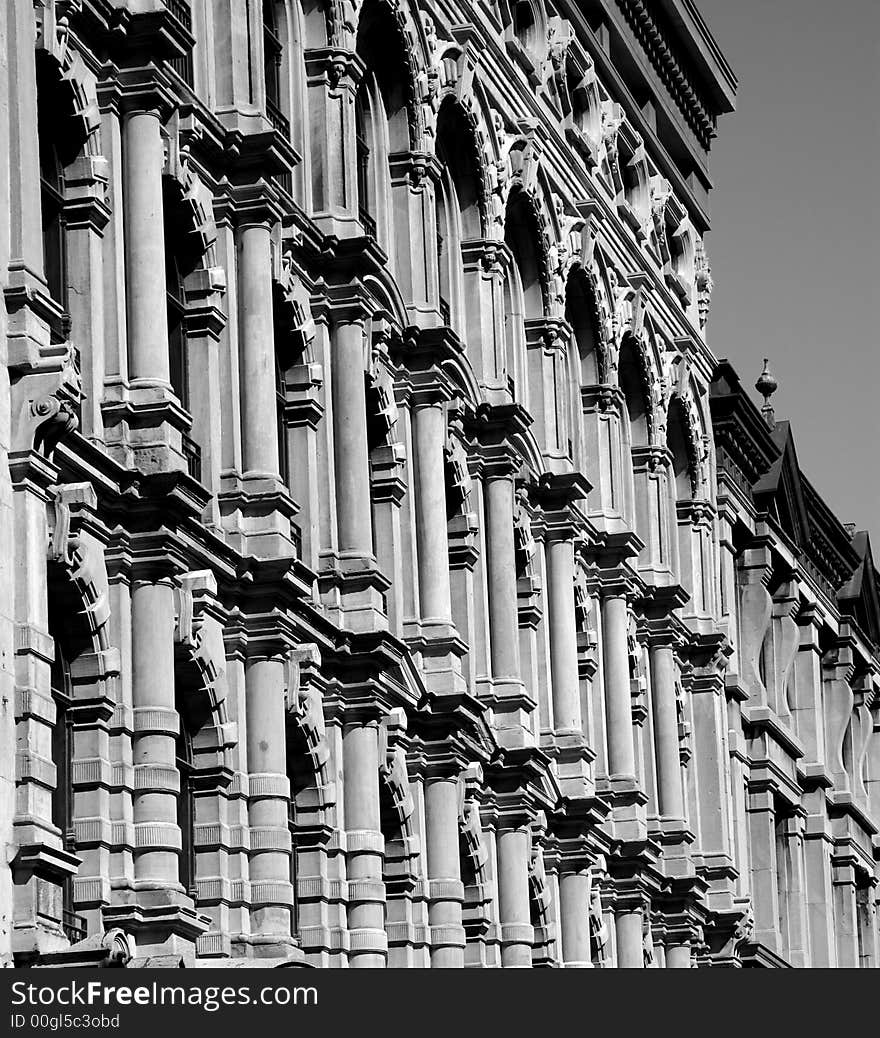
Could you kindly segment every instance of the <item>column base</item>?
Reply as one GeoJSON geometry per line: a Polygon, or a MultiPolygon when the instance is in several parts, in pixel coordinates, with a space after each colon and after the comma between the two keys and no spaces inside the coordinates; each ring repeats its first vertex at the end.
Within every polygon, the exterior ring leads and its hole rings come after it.
{"type": "Polygon", "coordinates": [[[407,620],[404,624],[403,637],[411,652],[421,665],[426,684],[431,691],[439,695],[463,695],[468,691],[460,662],[467,652],[467,645],[460,637],[454,625],[447,621],[439,620],[407,620]]]}
{"type": "Polygon", "coordinates": [[[228,474],[221,479],[221,491],[218,497],[222,527],[231,546],[241,553],[261,559],[274,558],[296,558],[298,554],[292,522],[298,510],[277,476],[267,473],[248,473],[244,475],[228,474]]]}
{"type": "Polygon", "coordinates": [[[347,630],[356,633],[366,633],[388,630],[386,593],[391,586],[391,581],[379,570],[375,557],[344,553],[337,556],[328,554],[322,557],[318,578],[318,586],[321,599],[330,621],[347,630]]]}
{"type": "Polygon", "coordinates": [[[195,458],[189,459],[184,452],[183,435],[190,425],[190,420],[168,384],[138,380],[130,384],[118,383],[107,384],[102,410],[108,454],[114,460],[126,467],[148,474],[181,471],[195,475],[195,458]]]}

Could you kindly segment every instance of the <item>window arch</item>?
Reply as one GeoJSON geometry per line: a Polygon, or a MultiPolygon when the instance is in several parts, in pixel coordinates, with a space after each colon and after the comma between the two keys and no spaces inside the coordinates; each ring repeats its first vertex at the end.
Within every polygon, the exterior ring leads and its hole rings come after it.
{"type": "Polygon", "coordinates": [[[599,347],[600,341],[600,334],[597,321],[595,294],[587,273],[579,267],[572,270],[567,281],[565,304],[565,318],[571,329],[579,363],[580,384],[586,387],[600,384],[601,379],[599,347]]]}
{"type": "Polygon", "coordinates": [[[385,120],[390,152],[408,151],[414,144],[411,133],[411,114],[414,104],[414,90],[409,59],[409,45],[402,28],[392,13],[390,5],[379,0],[364,0],[357,29],[356,51],[375,81],[385,120]]]}
{"type": "Polygon", "coordinates": [[[525,192],[521,190],[513,190],[508,200],[505,222],[505,241],[511,252],[518,272],[523,302],[523,314],[525,318],[539,318],[544,316],[544,284],[539,242],[540,232],[534,212],[525,192]]]}

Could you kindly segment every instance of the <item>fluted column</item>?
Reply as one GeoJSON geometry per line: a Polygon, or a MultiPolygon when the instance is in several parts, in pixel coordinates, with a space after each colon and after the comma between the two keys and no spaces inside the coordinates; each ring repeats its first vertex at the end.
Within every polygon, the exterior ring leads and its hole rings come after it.
{"type": "Polygon", "coordinates": [[[661,816],[667,818],[684,819],[684,805],[678,730],[675,678],[675,664],[672,646],[667,644],[656,644],[649,647],[652,684],[652,704],[657,776],[658,805],[661,816]]]}
{"type": "Polygon", "coordinates": [[[353,968],[373,968],[386,966],[387,938],[384,919],[385,894],[382,873],[384,843],[381,831],[378,778],[378,732],[376,721],[355,721],[346,724],[343,735],[344,804],[347,844],[347,873],[349,893],[348,930],[350,941],[349,965],[353,968]]]}
{"type": "Polygon", "coordinates": [[[449,622],[451,618],[451,602],[444,459],[445,419],[442,401],[417,402],[413,410],[416,490],[415,496],[420,605],[422,619],[449,622]]]}
{"type": "Polygon", "coordinates": [[[534,932],[530,917],[528,866],[529,838],[528,829],[523,827],[501,829],[497,835],[497,849],[499,900],[503,967],[532,967],[531,955],[534,932]]]}
{"type": "Polygon", "coordinates": [[[462,918],[463,886],[461,881],[458,822],[458,802],[459,786],[456,778],[445,776],[427,779],[425,791],[425,802],[427,837],[427,862],[429,885],[429,919],[431,938],[431,966],[437,968],[463,968],[465,939],[462,918]]]}
{"type": "Polygon", "coordinates": [[[556,730],[581,732],[582,727],[578,665],[578,658],[574,592],[574,555],[572,539],[554,539],[547,544],[550,654],[554,724],[556,730]]]}
{"type": "Polygon", "coordinates": [[[284,954],[293,943],[290,932],[293,894],[290,878],[291,843],[288,822],[289,782],[287,775],[283,660],[275,654],[249,659],[246,669],[246,716],[249,783],[248,819],[250,834],[251,939],[257,956],[284,954]]]}
{"type": "Polygon", "coordinates": [[[633,736],[629,662],[627,647],[627,603],[624,597],[617,595],[605,595],[601,601],[603,632],[603,657],[605,684],[609,764],[610,775],[635,776],[635,761],[633,736]]]}
{"type": "Polygon", "coordinates": [[[180,723],[175,707],[174,643],[175,614],[172,581],[168,579],[136,581],[132,591],[132,686],[134,714],[133,752],[134,778],[133,810],[135,834],[134,870],[136,887],[148,889],[170,888],[182,892],[178,879],[178,856],[181,846],[181,835],[177,820],[177,798],[180,786],[176,765],[176,739],[180,723]]]}
{"type": "Polygon", "coordinates": [[[589,868],[584,868],[562,873],[559,879],[561,944],[563,964],[566,968],[592,968],[590,944],[590,910],[589,901],[590,883],[589,868]]]}
{"type": "Polygon", "coordinates": [[[164,159],[158,110],[144,110],[127,113],[123,125],[123,196],[126,272],[127,328],[129,344],[129,369],[132,380],[170,385],[168,332],[166,317],[165,250],[163,215],[162,178],[164,159]]]}
{"type": "Polygon", "coordinates": [[[491,660],[493,677],[496,681],[505,678],[518,679],[520,674],[519,656],[517,582],[513,522],[513,473],[501,471],[488,474],[486,478],[486,540],[491,660]]]}
{"type": "Polygon", "coordinates": [[[246,473],[277,476],[279,469],[279,452],[277,438],[275,365],[270,226],[267,220],[257,218],[252,222],[243,223],[237,231],[240,328],[241,332],[240,361],[242,408],[242,441],[243,467],[246,473]]]}
{"type": "Polygon", "coordinates": [[[365,392],[364,333],[363,318],[353,315],[337,322],[332,330],[332,388],[337,526],[340,552],[371,557],[373,550],[365,392]]]}

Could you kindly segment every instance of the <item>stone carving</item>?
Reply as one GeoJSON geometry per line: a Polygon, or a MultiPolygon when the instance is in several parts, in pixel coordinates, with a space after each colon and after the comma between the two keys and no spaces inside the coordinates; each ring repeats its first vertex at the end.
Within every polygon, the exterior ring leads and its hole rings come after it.
{"type": "Polygon", "coordinates": [[[515,547],[522,560],[523,568],[526,572],[530,572],[536,549],[535,543],[532,534],[530,517],[526,506],[527,494],[524,489],[517,490],[514,512],[514,535],[515,547]]]}
{"type": "Polygon", "coordinates": [[[545,866],[543,848],[539,842],[537,833],[530,829],[529,870],[529,880],[531,891],[537,914],[541,926],[546,927],[550,924],[551,896],[545,866]]]}
{"type": "Polygon", "coordinates": [[[472,791],[482,783],[483,774],[480,764],[472,764],[462,772],[459,781],[459,806],[458,813],[459,831],[464,840],[474,871],[477,883],[485,882],[485,870],[488,860],[488,854],[483,837],[479,803],[472,791]]]}
{"type": "Polygon", "coordinates": [[[330,757],[321,693],[314,680],[321,663],[320,651],[314,643],[303,643],[292,648],[288,655],[288,679],[286,697],[286,709],[295,719],[303,735],[314,770],[323,787],[328,781],[327,767],[330,757]]]}
{"type": "Polygon", "coordinates": [[[645,911],[644,915],[643,934],[643,962],[644,968],[659,968],[655,959],[652,926],[649,912],[645,911]]]}
{"type": "Polygon", "coordinates": [[[295,272],[293,258],[289,248],[284,248],[281,255],[281,262],[278,280],[285,302],[289,310],[288,333],[293,339],[296,350],[307,351],[312,345],[315,333],[315,324],[312,316],[309,294],[302,281],[295,272]]]}
{"type": "Polygon", "coordinates": [[[602,144],[604,151],[603,167],[606,177],[610,180],[615,195],[620,195],[625,191],[619,157],[618,142],[618,136],[625,117],[623,109],[619,104],[609,101],[602,102],[601,119],[602,144]]]}
{"type": "Polygon", "coordinates": [[[411,836],[411,819],[414,808],[409,782],[405,751],[400,741],[406,731],[407,723],[406,716],[402,708],[394,708],[383,718],[379,728],[379,771],[391,794],[392,800],[400,822],[403,836],[411,836]]]}
{"type": "Polygon", "coordinates": [[[664,266],[670,262],[671,258],[670,245],[668,239],[666,227],[666,216],[667,206],[672,194],[672,188],[668,181],[659,175],[651,178],[650,184],[651,202],[651,210],[654,240],[664,266]]]}
{"type": "Polygon", "coordinates": [[[698,317],[701,330],[705,330],[709,318],[711,303],[711,297],[714,286],[703,239],[697,236],[695,244],[695,283],[697,295],[698,317]]]}
{"type": "Polygon", "coordinates": [[[382,345],[374,346],[370,356],[369,378],[377,399],[377,416],[381,422],[386,440],[390,441],[392,431],[397,423],[399,415],[394,390],[393,378],[385,362],[385,351],[382,345]]]}
{"type": "Polygon", "coordinates": [[[109,587],[103,544],[85,529],[83,519],[97,509],[97,497],[91,483],[61,484],[55,488],[51,501],[53,525],[48,557],[67,569],[81,596],[83,611],[92,636],[96,637],[110,618],[109,587]]]}
{"type": "Polygon", "coordinates": [[[182,574],[179,587],[175,589],[176,620],[175,642],[186,650],[201,676],[204,690],[212,695],[212,706],[215,710],[225,698],[226,655],[223,634],[223,613],[216,600],[217,590],[216,578],[210,569],[182,574]]]}
{"type": "Polygon", "coordinates": [[[845,744],[853,723],[853,712],[855,705],[855,695],[853,687],[855,664],[851,647],[844,640],[845,630],[841,634],[841,642],[827,653],[822,662],[825,682],[825,719],[828,762],[833,780],[842,790],[852,790],[851,778],[847,763],[845,744]]]}
{"type": "Polygon", "coordinates": [[[12,443],[13,452],[35,450],[50,460],[56,446],[61,438],[75,431],[79,424],[77,413],[82,396],[82,388],[78,350],[67,341],[60,346],[43,349],[37,367],[32,368],[13,386],[12,395],[13,434],[12,443]]]}
{"type": "Polygon", "coordinates": [[[466,449],[457,437],[448,436],[445,445],[445,455],[451,478],[451,488],[459,499],[460,509],[464,513],[472,488],[466,449]]]}
{"type": "Polygon", "coordinates": [[[601,879],[607,872],[607,865],[604,856],[600,855],[595,862],[587,871],[588,882],[587,887],[587,902],[588,908],[591,949],[600,968],[607,966],[606,952],[610,935],[605,920],[601,899],[601,892],[600,885],[601,879]]]}

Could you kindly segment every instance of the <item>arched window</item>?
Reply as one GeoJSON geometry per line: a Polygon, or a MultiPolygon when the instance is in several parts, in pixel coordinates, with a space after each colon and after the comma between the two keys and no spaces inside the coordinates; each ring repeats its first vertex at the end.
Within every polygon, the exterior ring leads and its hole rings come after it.
{"type": "Polygon", "coordinates": [[[587,276],[583,269],[575,269],[569,277],[566,288],[565,318],[572,330],[573,341],[577,349],[580,369],[580,385],[587,387],[599,384],[598,332],[594,292],[587,276]]]}
{"type": "Polygon", "coordinates": [[[281,73],[283,49],[279,32],[274,0],[263,0],[262,5],[263,37],[263,57],[266,109],[271,122],[277,127],[286,122],[281,109],[281,73]]]}
{"type": "Polygon", "coordinates": [[[538,37],[535,16],[531,3],[526,0],[518,0],[513,9],[513,27],[515,36],[527,51],[533,52],[537,50],[538,37]]]}
{"type": "Polygon", "coordinates": [[[176,766],[179,774],[180,790],[177,800],[177,821],[181,834],[181,852],[179,860],[179,881],[188,895],[195,899],[197,894],[196,887],[196,870],[194,833],[195,817],[194,777],[195,772],[192,735],[182,715],[180,721],[180,730],[176,742],[176,766]]]}

